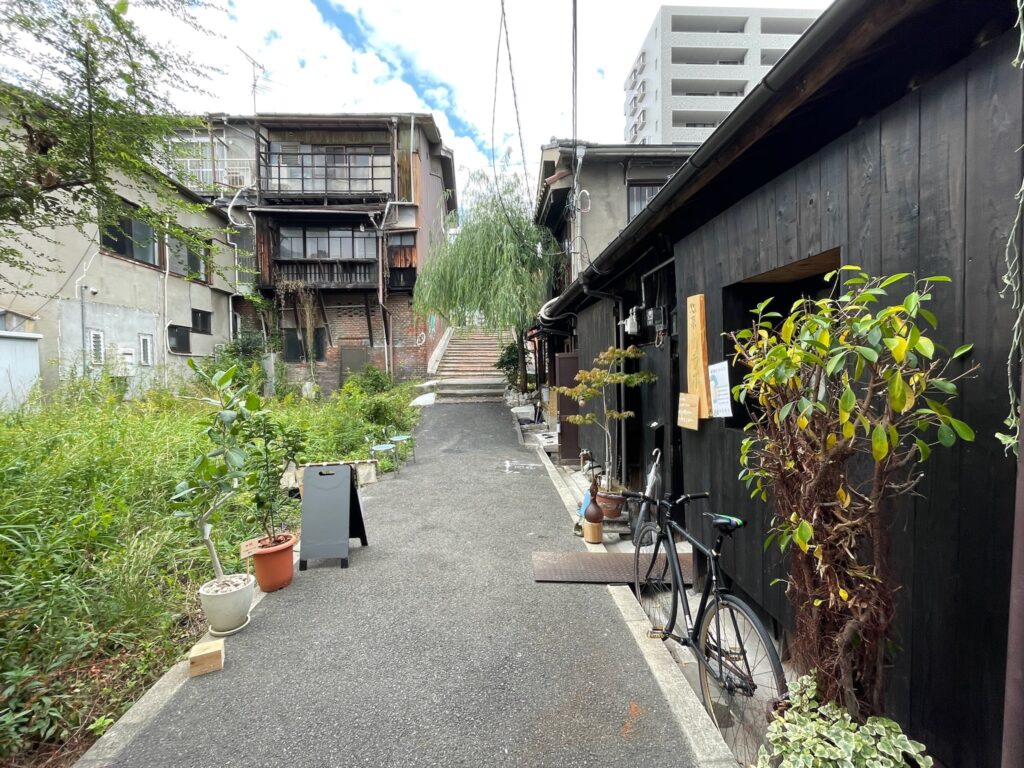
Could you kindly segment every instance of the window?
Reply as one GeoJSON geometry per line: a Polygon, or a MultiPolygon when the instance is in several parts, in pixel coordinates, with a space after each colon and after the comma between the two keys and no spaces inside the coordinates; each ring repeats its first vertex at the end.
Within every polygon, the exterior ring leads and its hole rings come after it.
{"type": "MultiPolygon", "coordinates": [[[[739,331],[752,323],[752,311],[760,302],[772,297],[771,307],[784,314],[800,298],[815,300],[828,295],[830,288],[822,279],[824,274],[840,268],[840,249],[833,249],[804,259],[792,262],[778,268],[723,287],[722,292],[723,329],[727,332],[739,331]]],[[[739,383],[745,371],[740,366],[732,364],[732,345],[723,335],[723,356],[730,364],[730,386],[739,383]]],[[[743,405],[733,403],[733,417],[725,419],[725,427],[743,429],[749,420],[743,405]]],[[[748,402],[746,408],[757,406],[748,402]]]]}
{"type": "MultiPolygon", "coordinates": [[[[282,329],[283,350],[282,355],[285,362],[303,362],[307,360],[306,347],[298,329],[282,329]]],[[[319,361],[324,361],[326,352],[326,327],[319,327],[314,330],[313,348],[314,360],[319,361]]]]}
{"type": "Polygon", "coordinates": [[[288,260],[302,260],[377,259],[377,236],[374,230],[361,230],[353,228],[297,227],[281,227],[280,232],[280,244],[278,258],[288,260]]]}
{"type": "Polygon", "coordinates": [[[212,313],[204,310],[192,309],[192,323],[191,332],[208,335],[212,334],[212,313]]]}
{"type": "Polygon", "coordinates": [[[92,367],[102,367],[105,360],[105,341],[103,332],[96,330],[90,330],[88,335],[89,343],[88,351],[89,363],[92,367]]]}
{"type": "Polygon", "coordinates": [[[168,337],[168,343],[170,351],[180,354],[191,354],[190,337],[190,328],[185,326],[169,325],[167,329],[168,337]]]}
{"type": "MultiPolygon", "coordinates": [[[[182,242],[174,238],[168,238],[167,253],[171,272],[203,282],[207,282],[207,267],[206,258],[182,242]]],[[[206,248],[208,254],[212,244],[207,240],[206,248]]]]}
{"type": "Polygon", "coordinates": [[[135,260],[154,266],[158,266],[159,262],[156,238],[152,229],[148,224],[130,217],[120,217],[116,224],[110,224],[104,227],[101,236],[101,246],[107,250],[123,257],[135,260]]]}
{"type": "Polygon", "coordinates": [[[661,184],[646,184],[642,185],[632,185],[628,187],[628,217],[630,221],[644,209],[661,188],[661,184]]]}
{"type": "Polygon", "coordinates": [[[139,338],[140,344],[140,354],[139,358],[141,366],[151,366],[154,364],[153,345],[153,336],[149,334],[140,334],[139,338]]]}
{"type": "Polygon", "coordinates": [[[416,240],[416,233],[401,233],[399,234],[389,234],[388,239],[389,266],[397,268],[416,267],[417,263],[415,246],[416,240]]]}

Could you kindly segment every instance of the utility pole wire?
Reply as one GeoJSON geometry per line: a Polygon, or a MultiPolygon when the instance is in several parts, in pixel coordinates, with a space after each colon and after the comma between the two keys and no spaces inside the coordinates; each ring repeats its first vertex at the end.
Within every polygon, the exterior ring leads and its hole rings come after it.
{"type": "Polygon", "coordinates": [[[509,34],[504,0],[501,0],[502,13],[501,15],[505,38],[505,44],[508,58],[512,95],[522,159],[523,159],[524,183],[525,181],[524,192],[528,203],[530,195],[530,184],[526,164],[526,159],[523,134],[521,126],[520,115],[518,104],[512,57],[509,39],[509,34]]]}

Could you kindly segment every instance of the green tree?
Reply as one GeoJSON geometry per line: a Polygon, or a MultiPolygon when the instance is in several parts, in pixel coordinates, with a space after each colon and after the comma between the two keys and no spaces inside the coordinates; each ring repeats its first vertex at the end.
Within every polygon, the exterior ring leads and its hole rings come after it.
{"type": "MultiPolygon", "coordinates": [[[[421,313],[436,312],[454,326],[464,326],[474,314],[479,313],[488,327],[514,330],[519,366],[519,389],[525,392],[527,388],[525,333],[533,325],[536,314],[549,297],[553,270],[557,253],[546,232],[533,224],[527,193],[515,174],[503,172],[493,178],[483,171],[471,175],[466,194],[468,203],[456,235],[435,237],[415,290],[415,308],[421,313]]],[[[453,214],[443,221],[447,231],[454,230],[459,221],[453,214]]]]}
{"type": "Polygon", "coordinates": [[[939,284],[951,282],[944,276],[917,278],[907,273],[875,278],[850,265],[825,277],[836,280],[832,296],[815,301],[799,300],[783,314],[769,310],[770,298],[755,309],[753,326],[729,335],[735,350],[735,361],[748,370],[732,392],[749,410],[748,436],[741,442],[740,475],[755,497],[772,501],[772,524],[766,547],[774,540],[789,556],[788,593],[797,615],[792,657],[801,671],[817,670],[818,684],[826,701],[841,700],[855,719],[881,713],[897,588],[887,543],[896,498],[915,492],[933,448],[975,439],[973,428],[952,414],[959,383],[974,372],[956,360],[970,353],[970,344],[948,352],[933,340],[939,321],[928,307],[939,284]],[[900,301],[888,291],[899,282],[909,289],[900,301]]]}
{"type": "MultiPolygon", "coordinates": [[[[149,225],[156,234],[169,234],[202,254],[208,233],[184,229],[176,224],[179,213],[205,208],[184,198],[172,180],[157,169],[174,167],[174,132],[197,122],[179,113],[169,95],[200,88],[205,70],[180,49],[150,42],[130,17],[128,0],[5,0],[0,11],[0,289],[25,291],[24,279],[11,276],[11,266],[31,276],[53,267],[42,254],[47,243],[56,241],[55,228],[72,227],[92,237],[97,223],[114,227],[126,215],[149,225]],[[132,196],[140,207],[130,209],[121,195],[132,196]]],[[[204,4],[199,0],[133,0],[132,10],[162,16],[201,31],[193,11],[204,4]]]]}

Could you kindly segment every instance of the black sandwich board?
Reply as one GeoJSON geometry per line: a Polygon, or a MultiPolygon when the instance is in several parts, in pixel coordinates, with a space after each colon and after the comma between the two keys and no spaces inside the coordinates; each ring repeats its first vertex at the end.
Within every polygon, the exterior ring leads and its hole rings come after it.
{"type": "Polygon", "coordinates": [[[308,560],[319,559],[340,558],[340,566],[347,569],[349,560],[349,538],[359,538],[363,547],[368,544],[359,496],[357,491],[354,467],[346,464],[325,464],[303,467],[301,536],[299,570],[306,570],[308,560]]]}

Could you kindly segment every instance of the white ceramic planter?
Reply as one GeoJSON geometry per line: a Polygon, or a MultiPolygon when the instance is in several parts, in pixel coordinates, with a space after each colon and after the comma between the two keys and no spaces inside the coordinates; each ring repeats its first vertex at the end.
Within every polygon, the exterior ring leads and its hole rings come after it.
{"type": "Polygon", "coordinates": [[[255,587],[255,578],[250,574],[237,574],[227,578],[242,578],[243,584],[230,591],[224,592],[215,591],[217,583],[216,579],[206,583],[199,589],[199,597],[212,635],[220,635],[229,634],[242,628],[248,623],[255,587]]]}

